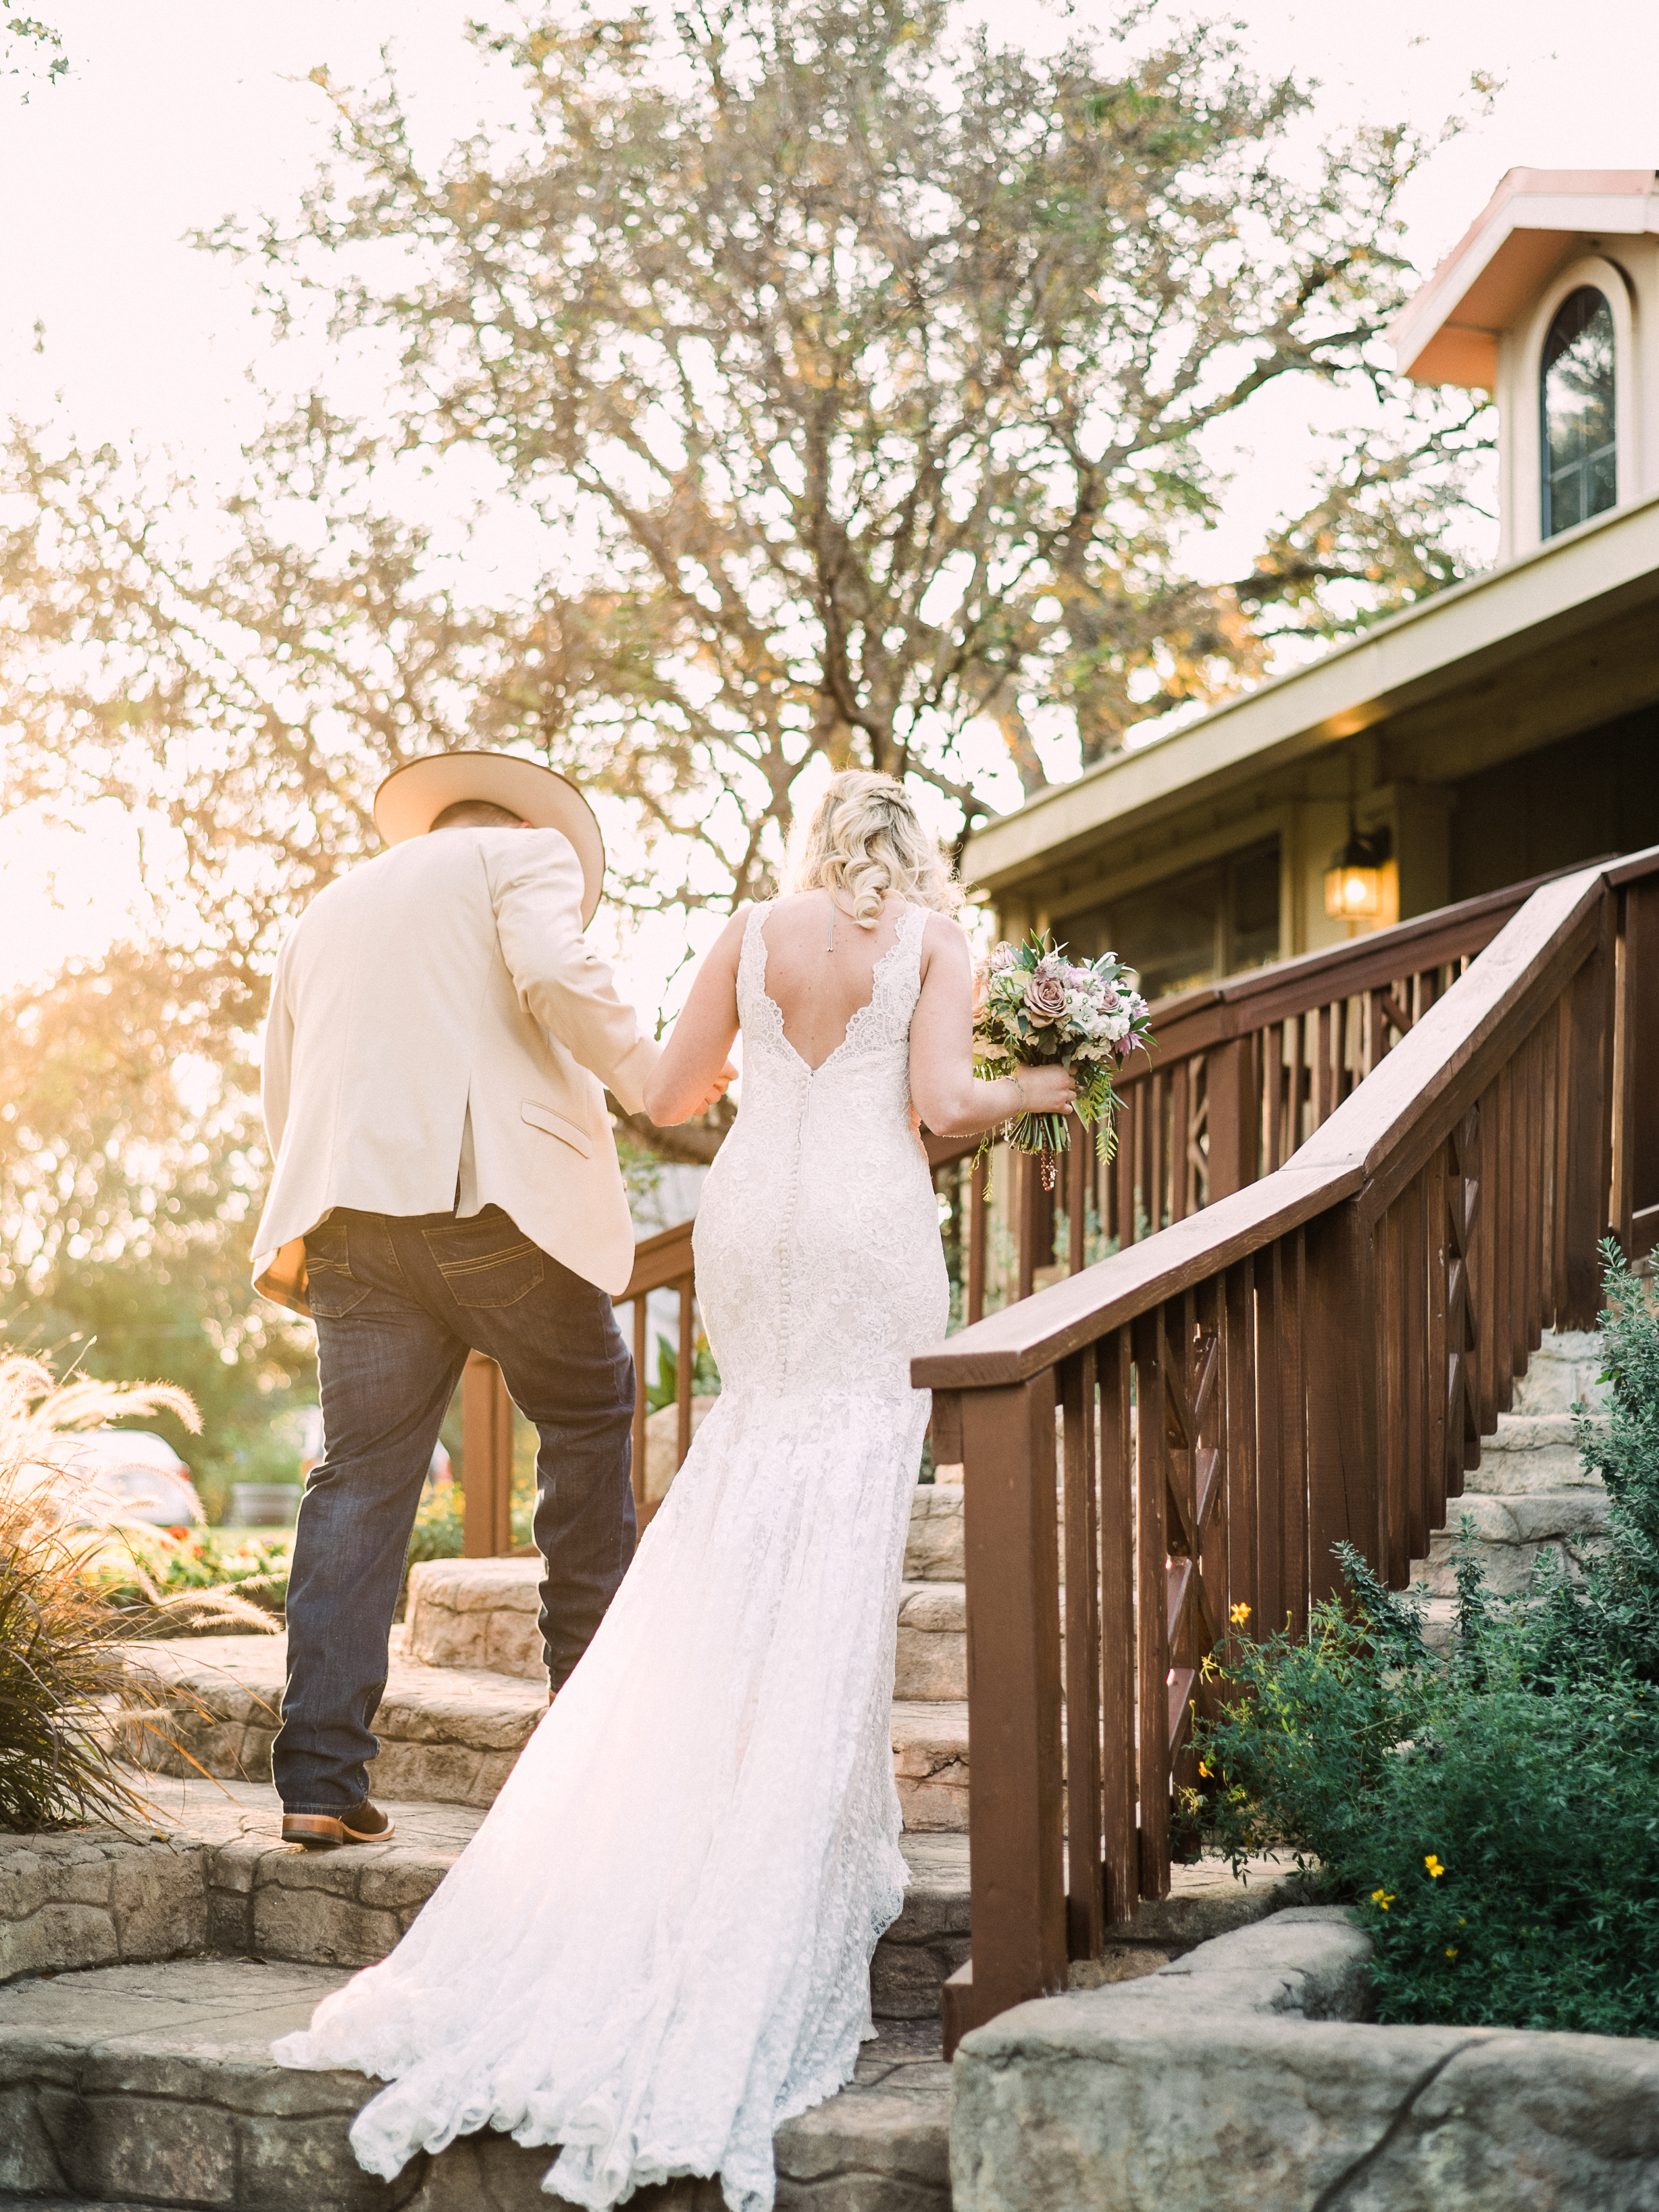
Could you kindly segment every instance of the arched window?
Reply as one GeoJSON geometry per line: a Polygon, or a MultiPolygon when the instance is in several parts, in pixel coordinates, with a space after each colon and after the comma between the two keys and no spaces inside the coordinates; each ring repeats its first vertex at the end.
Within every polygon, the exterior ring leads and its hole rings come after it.
{"type": "Polygon", "coordinates": [[[1592,286],[1581,286],[1568,295],[1555,314],[1543,351],[1540,374],[1542,489],[1542,535],[1547,539],[1616,504],[1615,337],[1612,311],[1605,295],[1592,286]]]}

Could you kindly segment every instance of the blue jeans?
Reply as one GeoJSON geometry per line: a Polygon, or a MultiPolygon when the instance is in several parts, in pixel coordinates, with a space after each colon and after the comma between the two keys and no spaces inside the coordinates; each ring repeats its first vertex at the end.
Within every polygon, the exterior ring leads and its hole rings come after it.
{"type": "Polygon", "coordinates": [[[634,1370],[607,1296],[536,1247],[499,1206],[472,1216],[391,1217],[338,1208],[306,1238],[309,1302],[316,1327],[325,1455],[308,1477],[298,1517],[288,1599],[289,1673],[272,1761],[275,1783],[287,1812],[338,1814],[368,1794],[366,1765],[380,1749],[370,1726],[386,1684],[389,1640],[410,1530],[441,1425],[471,1348],[495,1359],[514,1402],[539,1431],[534,1539],[544,1563],[539,1624],[552,1687],[562,1686],[590,1641],[633,1555],[636,1528],[630,1480],[634,1370]]]}

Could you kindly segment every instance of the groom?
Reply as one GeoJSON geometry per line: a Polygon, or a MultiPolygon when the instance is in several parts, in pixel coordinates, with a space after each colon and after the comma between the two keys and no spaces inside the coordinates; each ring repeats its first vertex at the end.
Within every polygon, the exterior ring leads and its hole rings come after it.
{"type": "Polygon", "coordinates": [[[540,1437],[534,1536],[544,1563],[539,1626],[555,1692],[586,1649],[630,1560],[636,1531],[629,1479],[634,1374],[611,1306],[631,1273],[634,1237],[603,1091],[635,1113],[658,1052],[582,938],[600,897],[605,858],[596,819],[563,778],[515,755],[455,750],[407,763],[380,787],[374,817],[387,851],[325,889],[281,946],[264,1038],[261,1097],[274,1173],[255,1243],[255,1287],[315,1322],[325,1447],[299,1510],[287,1605],[289,1668],[272,1759],[286,1838],[313,1850],[383,1839],[392,1824],[367,1797],[367,1772],[409,1535],[438,1431],[470,1349],[489,1354],[540,1437]]]}

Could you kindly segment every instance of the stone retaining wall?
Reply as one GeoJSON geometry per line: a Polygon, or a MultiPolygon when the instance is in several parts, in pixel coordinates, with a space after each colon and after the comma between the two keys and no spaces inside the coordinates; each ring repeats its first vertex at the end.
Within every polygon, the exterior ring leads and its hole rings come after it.
{"type": "Polygon", "coordinates": [[[1659,2042],[1519,2031],[1367,2026],[1369,1942],[1338,1909],[1293,1909],[1210,1942],[1142,1980],[1018,2007],[964,2039],[954,2064],[951,2161],[954,2212],[1650,2212],[1659,2203],[1659,2042]]]}

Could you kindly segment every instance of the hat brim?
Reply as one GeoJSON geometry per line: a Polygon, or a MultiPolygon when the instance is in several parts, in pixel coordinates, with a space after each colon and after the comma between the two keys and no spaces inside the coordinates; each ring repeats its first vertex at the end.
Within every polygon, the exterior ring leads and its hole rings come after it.
{"type": "Polygon", "coordinates": [[[436,817],[450,805],[466,799],[487,800],[505,808],[533,827],[558,829],[574,846],[584,872],[583,927],[591,921],[602,895],[605,863],[602,836],[592,810],[576,787],[556,772],[520,756],[483,750],[457,750],[421,757],[393,771],[377,790],[374,808],[375,828],[388,847],[429,832],[436,817]]]}

